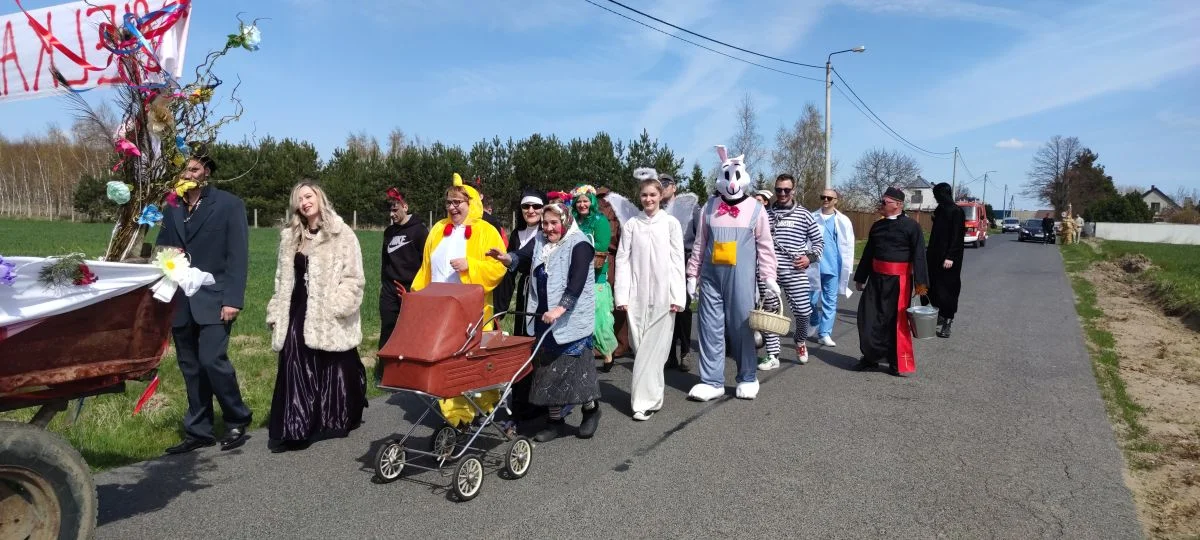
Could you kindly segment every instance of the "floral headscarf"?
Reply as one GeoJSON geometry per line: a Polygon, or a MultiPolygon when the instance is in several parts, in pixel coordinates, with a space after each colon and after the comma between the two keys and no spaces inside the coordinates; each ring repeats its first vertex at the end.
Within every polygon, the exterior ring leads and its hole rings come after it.
{"type": "Polygon", "coordinates": [[[607,222],[607,217],[600,212],[600,207],[596,189],[591,185],[585,184],[581,184],[571,191],[572,202],[570,207],[572,216],[577,223],[581,231],[587,236],[594,241],[594,232],[598,222],[603,221],[607,222]],[[581,198],[586,198],[590,203],[588,216],[581,216],[573,203],[581,198]]]}

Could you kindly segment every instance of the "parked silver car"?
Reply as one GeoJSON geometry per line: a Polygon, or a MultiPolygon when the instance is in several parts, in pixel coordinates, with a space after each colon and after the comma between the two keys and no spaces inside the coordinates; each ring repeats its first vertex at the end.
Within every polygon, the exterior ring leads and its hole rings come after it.
{"type": "Polygon", "coordinates": [[[1019,232],[1021,228],[1020,220],[1017,218],[1005,218],[1002,222],[1002,233],[1019,232]]]}

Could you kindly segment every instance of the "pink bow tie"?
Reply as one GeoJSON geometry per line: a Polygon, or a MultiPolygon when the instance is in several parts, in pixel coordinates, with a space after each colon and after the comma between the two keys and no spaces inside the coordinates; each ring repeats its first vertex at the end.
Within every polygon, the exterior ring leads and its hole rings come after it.
{"type": "Polygon", "coordinates": [[[716,216],[721,216],[728,213],[731,217],[737,218],[740,210],[737,206],[732,206],[725,202],[721,202],[716,213],[716,216]]]}

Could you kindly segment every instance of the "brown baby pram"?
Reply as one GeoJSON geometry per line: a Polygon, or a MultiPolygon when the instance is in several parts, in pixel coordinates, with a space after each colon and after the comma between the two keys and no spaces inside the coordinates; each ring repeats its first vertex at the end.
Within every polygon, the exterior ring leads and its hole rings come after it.
{"type": "Polygon", "coordinates": [[[486,330],[498,317],[507,313],[523,316],[529,313],[502,312],[487,318],[484,290],[478,285],[434,283],[419,291],[406,294],[393,333],[378,354],[382,367],[381,390],[414,394],[428,407],[402,438],[387,440],[376,453],[375,472],[379,482],[390,482],[400,477],[403,470],[409,467],[452,476],[449,487],[460,502],[470,500],[479,493],[486,466],[497,469],[510,479],[522,478],[528,471],[532,460],[533,445],[530,440],[498,425],[495,418],[497,412],[508,407],[514,384],[530,373],[532,360],[541,344],[530,337],[510,336],[498,330],[486,330]],[[431,411],[446,423],[436,431],[428,450],[413,448],[408,442],[416,428],[422,424],[431,411]],[[453,423],[446,413],[445,400],[463,402],[473,420],[453,423]],[[484,449],[481,438],[502,444],[487,444],[493,449],[484,449]],[[457,462],[452,472],[447,463],[457,462]]]}

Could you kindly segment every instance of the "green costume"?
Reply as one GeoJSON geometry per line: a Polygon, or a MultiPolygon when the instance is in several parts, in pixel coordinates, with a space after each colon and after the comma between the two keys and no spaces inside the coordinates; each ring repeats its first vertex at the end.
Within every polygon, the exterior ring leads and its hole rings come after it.
{"type": "Polygon", "coordinates": [[[572,192],[573,201],[584,196],[590,203],[587,217],[581,215],[572,203],[572,214],[580,230],[591,240],[597,256],[604,256],[604,263],[595,270],[595,281],[596,285],[595,298],[596,309],[595,318],[594,343],[597,350],[605,356],[610,356],[617,346],[617,340],[614,330],[614,304],[611,286],[608,282],[608,273],[610,265],[608,258],[609,249],[612,239],[612,231],[608,220],[601,212],[595,188],[589,185],[579,185],[572,192]]]}

